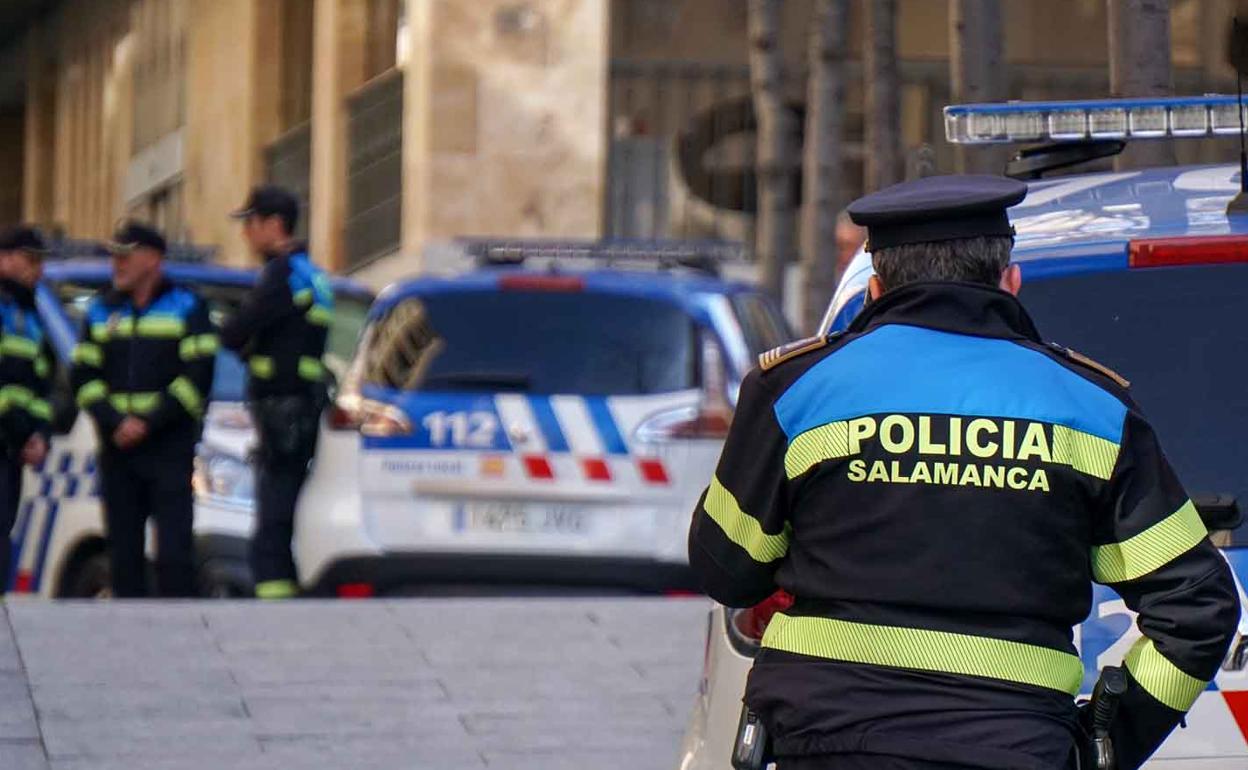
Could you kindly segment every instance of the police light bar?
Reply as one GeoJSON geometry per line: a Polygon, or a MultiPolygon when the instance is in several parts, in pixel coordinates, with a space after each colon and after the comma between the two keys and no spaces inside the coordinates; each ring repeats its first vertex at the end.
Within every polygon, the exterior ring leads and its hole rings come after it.
{"type": "Polygon", "coordinates": [[[648,240],[644,239],[592,240],[564,239],[516,239],[466,238],[458,241],[466,254],[485,266],[519,265],[531,259],[544,260],[586,260],[613,265],[619,263],[644,263],[666,267],[681,267],[714,273],[720,263],[741,262],[746,258],[745,246],[737,242],[710,240],[648,240]]]}
{"type": "Polygon", "coordinates": [[[951,105],[944,108],[946,138],[950,143],[964,145],[1034,142],[1069,142],[1117,139],[1126,140],[1234,135],[1240,132],[1240,116],[1236,96],[1206,95],[1197,97],[1150,98],[951,105]]]}

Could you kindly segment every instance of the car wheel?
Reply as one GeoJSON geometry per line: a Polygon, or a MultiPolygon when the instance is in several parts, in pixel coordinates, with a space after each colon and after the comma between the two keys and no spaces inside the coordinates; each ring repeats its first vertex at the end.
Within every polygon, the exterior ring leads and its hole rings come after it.
{"type": "Polygon", "coordinates": [[[83,560],[76,568],[66,584],[67,588],[63,594],[64,598],[94,599],[107,598],[112,596],[111,571],[107,554],[103,553],[96,553],[83,560]]]}

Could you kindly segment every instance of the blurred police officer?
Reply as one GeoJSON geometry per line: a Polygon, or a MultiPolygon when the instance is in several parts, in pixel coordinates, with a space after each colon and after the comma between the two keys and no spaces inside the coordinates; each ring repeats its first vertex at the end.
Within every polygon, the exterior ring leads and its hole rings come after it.
{"type": "Polygon", "coordinates": [[[809,768],[1059,768],[1069,766],[1079,721],[1073,699],[1084,675],[1070,631],[1089,614],[1092,580],[1112,585],[1138,617],[1143,637],[1125,656],[1130,683],[1112,733],[1121,768],[1136,768],[1162,743],[1215,673],[1236,629],[1240,611],[1234,580],[1159,446],[1157,438],[1118,375],[1072,351],[1044,344],[1019,300],[1020,271],[1009,263],[1013,237],[1005,209],[1023,200],[1025,185],[1000,177],[927,177],[866,196],[848,210],[867,229],[874,267],[867,306],[843,333],[813,338],[764,354],[742,385],[737,412],[714,478],[696,513],[690,535],[690,559],[710,595],[729,606],[751,606],[781,587],[796,600],[770,622],[750,676],[745,700],[772,732],[781,770],[809,768]]]}
{"type": "Polygon", "coordinates": [[[44,329],[35,306],[34,292],[41,278],[46,245],[38,230],[19,225],[0,235],[0,595],[11,580],[10,532],[15,522],[20,499],[23,465],[38,466],[46,459],[49,442],[51,410],[49,402],[52,357],[44,329]]]}
{"type": "Polygon", "coordinates": [[[250,405],[258,436],[257,523],[250,550],[257,597],[268,599],[290,598],[298,593],[297,575],[291,548],[297,499],[316,448],[320,415],[326,403],[326,374],[322,361],[333,311],[333,296],[325,273],[311,262],[305,246],[292,237],[298,216],[298,203],[290,193],[273,185],[254,188],[246,204],[232,216],[242,220],[245,239],[264,265],[250,294],[221,330],[222,343],[245,356],[248,363],[250,405]]]}
{"type": "Polygon", "coordinates": [[[73,381],[78,404],[94,418],[99,436],[99,463],[114,595],[120,597],[146,596],[145,530],[148,519],[155,518],[157,538],[156,573],[159,596],[190,596],[196,593],[193,559],[193,501],[191,483],[194,456],[211,387],[218,340],[205,302],[189,289],[173,284],[162,271],[167,242],[157,230],[132,220],[120,225],[109,245],[112,256],[112,287],[99,292],[88,305],[74,357],[73,381]]]}

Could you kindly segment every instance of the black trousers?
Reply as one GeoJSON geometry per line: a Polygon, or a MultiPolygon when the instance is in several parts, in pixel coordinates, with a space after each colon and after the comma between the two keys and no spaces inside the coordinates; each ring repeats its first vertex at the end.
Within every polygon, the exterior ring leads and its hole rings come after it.
{"type": "Polygon", "coordinates": [[[275,581],[298,581],[292,549],[298,495],[307,477],[311,460],[315,453],[323,400],[309,394],[271,397],[253,400],[251,409],[258,436],[256,489],[257,519],[250,554],[254,580],[258,585],[275,581]]]}
{"type": "Polygon", "coordinates": [[[15,524],[20,503],[23,465],[20,460],[0,450],[0,595],[3,595],[11,584],[14,576],[13,551],[11,533],[15,524]]]}
{"type": "Polygon", "coordinates": [[[122,599],[148,596],[145,544],[146,525],[149,518],[155,519],[157,537],[156,576],[156,595],[167,597],[187,597],[197,595],[193,557],[193,497],[191,483],[193,464],[193,449],[182,449],[171,453],[156,455],[150,453],[136,454],[106,453],[100,457],[101,490],[104,506],[114,596],[122,599]]]}

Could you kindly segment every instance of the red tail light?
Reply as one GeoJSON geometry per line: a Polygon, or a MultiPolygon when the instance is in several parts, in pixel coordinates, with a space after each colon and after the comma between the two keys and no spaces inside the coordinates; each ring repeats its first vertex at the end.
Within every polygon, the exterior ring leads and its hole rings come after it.
{"type": "Polygon", "coordinates": [[[788,609],[794,602],[794,597],[781,589],[759,604],[751,608],[731,611],[728,621],[729,636],[736,648],[744,654],[754,655],[766,629],[775,613],[788,609]]]}
{"type": "Polygon", "coordinates": [[[1127,261],[1130,267],[1135,268],[1213,264],[1243,263],[1248,262],[1248,235],[1221,235],[1215,236],[1144,239],[1130,241],[1127,261]]]}
{"type": "Polygon", "coordinates": [[[582,278],[575,276],[551,275],[531,275],[524,274],[503,276],[499,278],[498,285],[500,289],[507,291],[578,292],[584,290],[584,282],[582,278]]]}
{"type": "Polygon", "coordinates": [[[358,583],[345,583],[337,586],[336,592],[339,598],[348,599],[357,599],[370,598],[375,596],[375,588],[372,584],[360,582],[358,583]]]}

